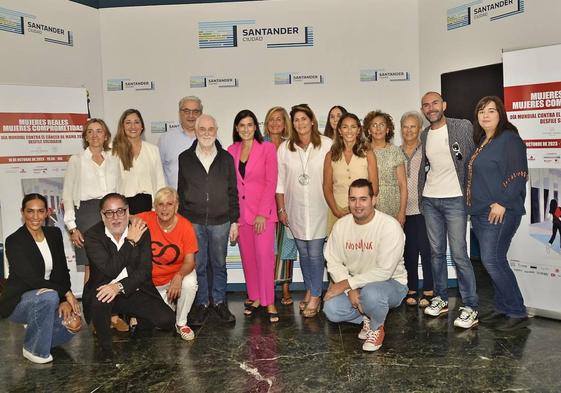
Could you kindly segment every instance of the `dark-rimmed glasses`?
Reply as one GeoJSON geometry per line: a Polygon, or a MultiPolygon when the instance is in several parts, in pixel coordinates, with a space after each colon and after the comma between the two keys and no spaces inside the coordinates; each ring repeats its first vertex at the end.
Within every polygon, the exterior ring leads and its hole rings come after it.
{"type": "Polygon", "coordinates": [[[115,210],[108,210],[102,211],[102,213],[107,219],[115,218],[115,216],[119,217],[123,217],[126,213],[127,209],[126,207],[124,208],[119,208],[115,210]]]}

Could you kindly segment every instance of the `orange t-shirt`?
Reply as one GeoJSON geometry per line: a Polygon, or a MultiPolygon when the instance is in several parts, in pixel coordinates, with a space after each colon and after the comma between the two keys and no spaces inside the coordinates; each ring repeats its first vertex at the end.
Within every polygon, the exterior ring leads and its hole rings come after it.
{"type": "Polygon", "coordinates": [[[152,279],[155,286],[159,286],[169,283],[173,277],[180,269],[184,261],[186,254],[198,252],[198,246],[196,236],[191,223],[185,218],[177,214],[178,222],[172,231],[167,233],[162,230],[157,221],[157,214],[153,211],[149,211],[140,213],[136,215],[147,223],[150,233],[151,238],[152,260],[152,279]]]}

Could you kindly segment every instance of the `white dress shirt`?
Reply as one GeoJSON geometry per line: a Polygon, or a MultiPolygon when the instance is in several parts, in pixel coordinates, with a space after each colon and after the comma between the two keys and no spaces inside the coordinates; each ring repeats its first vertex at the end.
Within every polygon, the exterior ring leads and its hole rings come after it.
{"type": "Polygon", "coordinates": [[[100,166],[92,159],[92,151],[87,147],[83,152],[74,155],[69,159],[64,179],[63,194],[62,196],[64,205],[64,220],[66,227],[70,230],[76,228],[75,215],[75,207],[79,209],[80,201],[85,201],[93,199],[100,199],[107,194],[112,192],[116,192],[119,186],[121,175],[118,158],[112,155],[110,151],[101,153],[104,159],[100,166]]]}
{"type": "Polygon", "coordinates": [[[295,144],[296,151],[289,151],[287,140],[279,146],[277,153],[278,161],[278,179],[276,192],[284,195],[285,207],[288,217],[288,226],[296,239],[305,240],[311,240],[325,238],[327,234],[327,215],[328,207],[323,194],[323,167],[325,156],[332,146],[332,139],[321,135],[321,146],[315,148],[311,142],[305,150],[295,144]],[[309,176],[309,183],[303,186],[299,181],[299,177],[304,173],[309,176]]]}
{"type": "Polygon", "coordinates": [[[122,164],[119,159],[122,179],[121,183],[120,193],[127,197],[131,197],[142,193],[152,195],[153,200],[157,191],[166,185],[158,146],[142,141],[140,153],[137,158],[133,160],[133,166],[127,171],[125,171],[122,164]]]}

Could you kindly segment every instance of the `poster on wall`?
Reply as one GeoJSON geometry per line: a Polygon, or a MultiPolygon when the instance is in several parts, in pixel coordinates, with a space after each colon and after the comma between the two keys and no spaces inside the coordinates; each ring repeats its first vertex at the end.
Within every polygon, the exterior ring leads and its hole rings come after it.
{"type": "MultiPolygon", "coordinates": [[[[2,179],[0,190],[0,204],[2,232],[3,236],[2,241],[22,225],[20,210],[23,196],[29,193],[39,193],[47,198],[49,213],[45,225],[61,228],[74,293],[81,296],[83,283],[83,272],[77,269],[74,253],[68,233],[64,226],[64,207],[62,203],[62,186],[68,158],[82,150],[82,125],[87,121],[87,105],[86,90],[81,88],[68,88],[4,85],[0,85],[0,175],[2,179]]],[[[5,274],[10,274],[5,260],[5,274]]]]}
{"type": "Polygon", "coordinates": [[[559,67],[561,60],[561,45],[548,46],[503,53],[505,106],[509,119],[518,129],[527,146],[529,173],[528,189],[526,201],[526,211],[510,249],[509,260],[519,282],[526,304],[535,314],[561,319],[561,305],[557,300],[561,294],[561,209],[557,210],[561,195],[561,71],[559,67]]]}

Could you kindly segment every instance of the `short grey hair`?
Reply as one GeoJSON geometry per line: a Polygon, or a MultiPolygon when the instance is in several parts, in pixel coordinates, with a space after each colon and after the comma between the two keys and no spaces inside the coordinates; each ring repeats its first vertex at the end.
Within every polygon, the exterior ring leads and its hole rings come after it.
{"type": "Polygon", "coordinates": [[[179,110],[181,110],[184,103],[188,101],[193,101],[197,103],[202,113],[203,109],[203,107],[201,99],[195,96],[184,96],[179,102],[179,110]]]}
{"type": "Polygon", "coordinates": [[[201,114],[196,120],[195,125],[195,129],[198,129],[200,121],[204,119],[208,119],[212,120],[213,123],[215,128],[218,129],[218,126],[215,118],[212,116],[208,114],[201,114]]]}
{"type": "Polygon", "coordinates": [[[403,123],[409,118],[414,118],[417,122],[419,126],[419,129],[422,129],[423,127],[424,120],[422,115],[417,111],[408,111],[403,114],[400,120],[400,125],[403,126],[403,123]]]}

